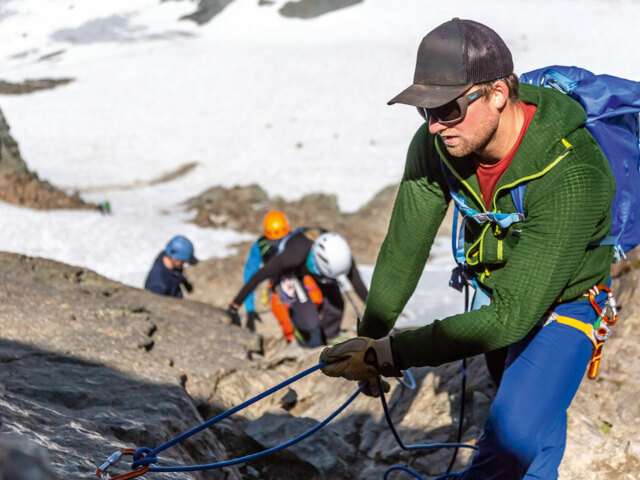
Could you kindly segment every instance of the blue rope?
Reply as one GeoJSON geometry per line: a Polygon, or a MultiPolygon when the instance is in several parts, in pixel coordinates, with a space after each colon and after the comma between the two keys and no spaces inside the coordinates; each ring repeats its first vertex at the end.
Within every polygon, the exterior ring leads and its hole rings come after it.
{"type": "Polygon", "coordinates": [[[476,446],[464,443],[437,443],[420,445],[405,445],[398,433],[392,421],[380,378],[378,375],[377,380],[380,391],[380,398],[388,425],[391,430],[393,435],[401,449],[409,451],[409,450],[426,449],[449,448],[468,448],[476,450],[476,446]]]}
{"type": "MultiPolygon", "coordinates": [[[[397,470],[407,473],[413,477],[419,480],[428,480],[423,477],[413,470],[407,467],[399,466],[393,466],[386,471],[383,477],[383,480],[388,480],[390,473],[397,470]]],[[[452,472],[450,473],[446,473],[434,478],[433,480],[448,480],[456,478],[464,472],[452,472]]]]}
{"type": "MultiPolygon", "coordinates": [[[[385,415],[386,420],[391,431],[396,441],[401,449],[409,451],[411,450],[445,448],[469,448],[475,450],[478,448],[473,445],[462,443],[438,443],[419,445],[405,445],[398,433],[393,423],[383,389],[380,377],[378,375],[377,379],[381,401],[385,415]]],[[[422,477],[421,477],[415,472],[405,467],[397,466],[393,466],[385,472],[385,476],[383,478],[386,480],[389,473],[395,470],[400,470],[410,474],[419,479],[426,480],[422,477]]],[[[449,476],[458,474],[448,472],[439,478],[445,479],[449,476]]]]}
{"type": "MultiPolygon", "coordinates": [[[[459,445],[461,441],[464,415],[464,409],[466,386],[466,359],[462,359],[462,393],[460,413],[460,418],[458,426],[457,438],[457,442],[459,445]]],[[[443,479],[443,480],[457,476],[462,473],[451,472],[457,456],[459,446],[455,444],[445,444],[451,446],[455,449],[447,469],[444,474],[434,479],[434,480],[443,479]]],[[[387,470],[382,480],[386,480],[390,472],[396,470],[400,470],[410,474],[417,478],[425,480],[418,473],[406,467],[398,466],[394,466],[387,470]]],[[[469,308],[469,285],[465,283],[464,290],[465,298],[464,311],[467,312],[469,308]]],[[[391,420],[389,415],[387,421],[392,429],[392,433],[395,429],[391,425],[391,420]]],[[[386,399],[383,399],[383,408],[386,403],[386,399]]],[[[396,436],[396,440],[398,440],[400,436],[396,436]]],[[[412,382],[415,388],[415,381],[412,382]]],[[[405,385],[399,378],[398,380],[405,385]]]]}
{"type": "MultiPolygon", "coordinates": [[[[157,454],[213,425],[304,377],[326,366],[327,362],[320,363],[304,371],[227,411],[157,447],[153,450],[146,447],[139,447],[133,455],[132,469],[138,469],[144,465],[158,462],[157,454]]],[[[183,466],[151,466],[147,471],[164,472],[174,472],[204,470],[216,469],[250,461],[287,448],[305,439],[319,430],[341,413],[367,386],[367,382],[363,382],[353,395],[335,411],[324,420],[305,432],[282,444],[263,451],[230,460],[201,465],[183,466]]],[[[382,387],[380,377],[377,380],[381,394],[381,400],[388,424],[399,446],[405,450],[445,448],[478,448],[472,445],[457,443],[437,443],[425,445],[405,445],[400,438],[392,422],[382,387]]],[[[398,470],[404,471],[419,479],[425,480],[416,473],[406,467],[396,466],[389,469],[385,474],[385,480],[391,471],[398,470]]],[[[405,371],[410,380],[409,384],[399,379],[406,388],[414,389],[416,385],[415,380],[410,372],[405,371]]],[[[442,480],[447,477],[441,475],[442,480]]],[[[457,474],[452,472],[452,476],[457,474]]]]}
{"type": "MultiPolygon", "coordinates": [[[[230,416],[256,402],[272,394],[311,373],[326,366],[326,362],[322,362],[317,365],[306,370],[241,404],[192,429],[152,450],[145,447],[139,448],[134,454],[134,461],[131,469],[136,469],[143,465],[157,462],[158,453],[230,416]]],[[[203,465],[162,467],[158,466],[151,466],[148,471],[166,472],[205,470],[221,468],[253,460],[286,448],[308,437],[323,427],[344,410],[362,391],[367,386],[363,383],[354,394],[333,413],[324,420],[302,434],[282,444],[260,452],[235,459],[203,465]]]]}
{"type": "Polygon", "coordinates": [[[413,477],[419,480],[427,480],[414,471],[406,467],[400,466],[393,466],[388,469],[385,473],[383,477],[383,480],[388,480],[390,472],[398,470],[409,474],[413,477]]]}

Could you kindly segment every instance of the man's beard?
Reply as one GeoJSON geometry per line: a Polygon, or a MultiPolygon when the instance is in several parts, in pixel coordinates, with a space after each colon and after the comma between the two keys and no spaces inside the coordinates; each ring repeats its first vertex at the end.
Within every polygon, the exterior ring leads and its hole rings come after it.
{"type": "MultiPolygon", "coordinates": [[[[485,150],[488,144],[493,138],[498,127],[498,119],[485,118],[475,129],[472,134],[464,137],[459,135],[457,138],[457,144],[452,146],[448,145],[444,142],[445,146],[450,154],[455,157],[464,157],[472,153],[477,153],[481,155],[485,150]]],[[[445,130],[439,133],[440,137],[447,136],[454,136],[458,133],[455,128],[445,130]]]]}

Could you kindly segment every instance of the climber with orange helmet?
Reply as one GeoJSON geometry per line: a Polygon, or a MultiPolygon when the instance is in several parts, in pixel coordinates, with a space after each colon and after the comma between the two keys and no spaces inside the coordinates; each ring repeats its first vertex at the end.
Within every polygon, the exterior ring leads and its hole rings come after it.
{"type": "Polygon", "coordinates": [[[228,307],[227,312],[232,319],[237,316],[239,306],[264,279],[276,279],[279,295],[288,306],[297,339],[300,344],[307,347],[314,347],[341,340],[340,331],[344,308],[340,286],[350,283],[362,300],[366,302],[367,290],[358,272],[349,247],[345,239],[336,233],[317,228],[300,228],[280,240],[275,253],[248,280],[228,307]],[[313,301],[313,295],[305,281],[306,276],[312,278],[322,294],[322,302],[319,309],[313,301]]]}
{"type": "MultiPolygon", "coordinates": [[[[267,262],[270,258],[276,254],[278,245],[281,239],[290,233],[290,224],[288,218],[283,212],[276,210],[271,210],[265,216],[263,222],[263,230],[264,234],[254,243],[250,251],[244,270],[244,281],[245,283],[260,269],[261,265],[267,262]]],[[[255,310],[255,299],[252,291],[246,298],[244,303],[247,314],[246,328],[253,332],[255,331],[255,321],[261,322],[262,321],[259,315],[255,310]]],[[[285,337],[289,340],[293,340],[293,328],[290,323],[285,324],[279,319],[285,337]]],[[[239,316],[236,311],[234,316],[230,314],[232,323],[236,325],[241,325],[239,316]]]]}

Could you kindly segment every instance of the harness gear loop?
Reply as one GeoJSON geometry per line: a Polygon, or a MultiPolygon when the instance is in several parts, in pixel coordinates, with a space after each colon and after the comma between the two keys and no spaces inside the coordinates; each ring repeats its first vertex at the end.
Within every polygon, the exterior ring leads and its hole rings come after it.
{"type": "Polygon", "coordinates": [[[106,473],[107,469],[118,462],[123,455],[134,455],[136,451],[135,449],[130,449],[124,448],[114,453],[108,458],[106,462],[97,469],[96,474],[96,478],[104,478],[106,480],[126,480],[144,475],[149,470],[149,465],[147,464],[137,469],[130,472],[113,477],[106,473]],[[103,472],[106,476],[103,477],[103,472]]]}
{"type": "Polygon", "coordinates": [[[591,379],[595,379],[598,373],[604,342],[599,342],[597,348],[595,348],[590,361],[588,371],[588,377],[591,379]]]}

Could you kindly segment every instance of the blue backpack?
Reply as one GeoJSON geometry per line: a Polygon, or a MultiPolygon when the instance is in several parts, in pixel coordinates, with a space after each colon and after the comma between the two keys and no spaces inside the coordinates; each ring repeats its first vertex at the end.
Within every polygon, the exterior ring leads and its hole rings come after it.
{"type": "MultiPolygon", "coordinates": [[[[616,190],[612,206],[612,235],[604,238],[593,245],[613,245],[615,249],[615,262],[640,243],[640,130],[639,126],[640,98],[640,83],[608,75],[596,75],[580,67],[550,66],[520,75],[521,82],[555,89],[571,97],[582,105],[587,115],[586,127],[600,146],[609,162],[616,181],[616,190]]],[[[457,180],[441,160],[441,165],[455,205],[454,220],[452,231],[452,247],[456,261],[461,268],[465,264],[463,234],[465,221],[469,219],[480,223],[491,222],[503,227],[524,221],[525,216],[523,200],[527,184],[521,184],[510,191],[518,213],[478,212],[470,208],[457,192],[457,180]],[[458,211],[464,216],[458,232],[458,211]]],[[[461,269],[456,269],[449,285],[460,290],[465,280],[461,274],[461,269]]]]}
{"type": "Polygon", "coordinates": [[[598,143],[609,162],[616,181],[616,190],[612,206],[612,234],[598,243],[602,245],[614,245],[616,262],[640,243],[640,136],[639,123],[640,101],[640,83],[608,75],[596,75],[589,71],[578,67],[551,66],[525,73],[520,76],[521,82],[555,89],[571,97],[582,105],[587,115],[586,127],[598,143]]]}

